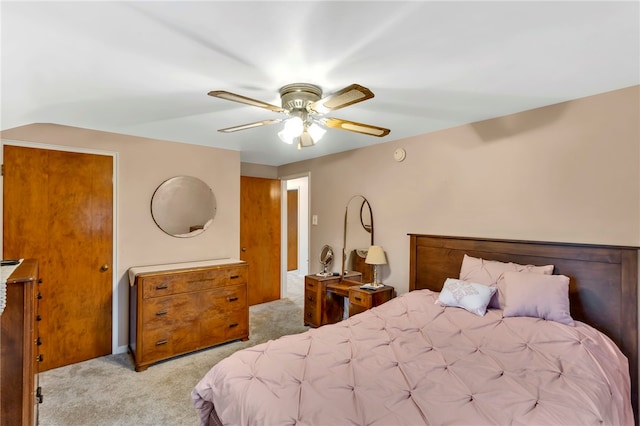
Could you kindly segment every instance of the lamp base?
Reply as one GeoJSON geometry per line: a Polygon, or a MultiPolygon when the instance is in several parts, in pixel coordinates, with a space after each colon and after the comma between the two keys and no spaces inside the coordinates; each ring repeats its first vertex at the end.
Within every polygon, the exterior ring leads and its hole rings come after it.
{"type": "Polygon", "coordinates": [[[384,284],[380,283],[368,283],[360,286],[361,289],[366,289],[375,290],[384,287],[384,284]]]}

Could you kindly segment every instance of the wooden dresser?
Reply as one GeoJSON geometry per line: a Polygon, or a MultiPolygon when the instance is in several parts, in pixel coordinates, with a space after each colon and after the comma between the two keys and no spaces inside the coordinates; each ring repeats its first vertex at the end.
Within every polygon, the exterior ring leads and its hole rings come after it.
{"type": "Polygon", "coordinates": [[[240,260],[223,259],[217,260],[130,268],[129,277],[132,286],[130,298],[130,350],[134,358],[135,371],[145,371],[150,364],[176,356],[238,339],[247,340],[249,335],[249,314],[247,296],[248,264],[240,260]]]}
{"type": "Polygon", "coordinates": [[[38,382],[38,362],[42,360],[42,356],[39,352],[40,339],[38,335],[38,306],[39,294],[38,262],[33,259],[25,259],[6,280],[6,306],[0,318],[0,406],[0,425],[31,425],[38,424],[38,405],[42,400],[42,395],[38,382]]]}

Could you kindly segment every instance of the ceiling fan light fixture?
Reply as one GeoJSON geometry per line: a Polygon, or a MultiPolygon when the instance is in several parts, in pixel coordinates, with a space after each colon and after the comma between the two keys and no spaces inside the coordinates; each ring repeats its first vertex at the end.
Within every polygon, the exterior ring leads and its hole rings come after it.
{"type": "Polygon", "coordinates": [[[278,133],[279,139],[288,144],[298,143],[298,148],[313,146],[322,138],[325,132],[325,128],[340,129],[372,136],[383,137],[390,133],[390,129],[377,126],[329,117],[321,117],[326,113],[352,105],[374,97],[373,92],[367,88],[358,84],[352,84],[324,97],[321,87],[307,83],[294,83],[280,87],[281,106],[276,106],[265,102],[222,90],[212,91],[207,94],[211,96],[285,114],[289,118],[265,120],[217,130],[228,133],[285,121],[284,128],[278,133]]]}
{"type": "Polygon", "coordinates": [[[299,137],[298,141],[298,149],[300,149],[304,147],[309,147],[314,145],[315,143],[314,138],[310,135],[308,131],[305,130],[299,137]]]}
{"type": "Polygon", "coordinates": [[[299,117],[295,116],[285,121],[284,128],[278,134],[279,138],[284,142],[288,144],[292,144],[295,138],[299,137],[304,130],[304,124],[303,120],[299,117]]]}
{"type": "Polygon", "coordinates": [[[316,143],[323,137],[326,132],[326,130],[316,123],[312,123],[307,129],[307,132],[312,139],[316,143]]]}

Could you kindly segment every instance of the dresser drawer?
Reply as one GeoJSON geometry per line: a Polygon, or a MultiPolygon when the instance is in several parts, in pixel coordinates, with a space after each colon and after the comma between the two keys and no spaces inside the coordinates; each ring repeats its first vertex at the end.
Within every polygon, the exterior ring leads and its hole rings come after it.
{"type": "Polygon", "coordinates": [[[201,311],[203,316],[208,317],[214,317],[218,315],[224,315],[236,311],[247,311],[247,290],[246,285],[239,285],[237,286],[231,286],[204,292],[200,295],[201,311]]]}
{"type": "Polygon", "coordinates": [[[315,326],[320,326],[320,311],[314,303],[309,303],[305,302],[304,311],[304,324],[311,324],[315,326]]]}
{"type": "Polygon", "coordinates": [[[308,291],[312,291],[318,293],[322,290],[322,284],[318,281],[309,279],[309,277],[305,277],[305,292],[308,291]]]}
{"type": "Polygon", "coordinates": [[[236,267],[231,268],[198,270],[193,271],[162,274],[147,276],[140,276],[143,298],[147,298],[160,297],[169,295],[211,289],[231,285],[246,283],[247,279],[246,274],[246,268],[236,267]]]}
{"type": "Polygon", "coordinates": [[[304,320],[305,324],[311,324],[317,326],[321,325],[321,320],[320,316],[321,314],[320,301],[321,293],[312,288],[313,289],[305,289],[304,308],[304,320]]]}
{"type": "Polygon", "coordinates": [[[372,308],[372,295],[365,292],[351,291],[349,293],[349,302],[354,305],[361,306],[367,308],[372,308]]]}
{"type": "Polygon", "coordinates": [[[194,347],[199,347],[199,339],[198,332],[194,331],[192,327],[185,326],[185,327],[173,329],[158,329],[145,332],[142,338],[142,357],[147,362],[152,362],[194,350],[194,347]]]}
{"type": "Polygon", "coordinates": [[[249,333],[248,326],[248,317],[247,312],[239,311],[235,311],[224,315],[213,316],[205,318],[201,321],[201,325],[200,334],[202,338],[201,345],[205,347],[213,344],[247,337],[249,333]]]}
{"type": "Polygon", "coordinates": [[[158,329],[162,329],[173,330],[191,323],[196,320],[199,314],[197,294],[180,294],[180,295],[160,297],[148,300],[142,307],[142,329],[143,333],[158,329]]]}

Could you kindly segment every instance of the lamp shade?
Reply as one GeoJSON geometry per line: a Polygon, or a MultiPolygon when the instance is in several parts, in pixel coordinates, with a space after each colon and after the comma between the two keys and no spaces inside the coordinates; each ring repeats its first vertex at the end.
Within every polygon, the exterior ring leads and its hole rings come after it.
{"type": "Polygon", "coordinates": [[[364,262],[368,264],[379,265],[385,264],[387,263],[385,254],[383,248],[380,246],[370,246],[368,250],[366,258],[364,262]]]}

